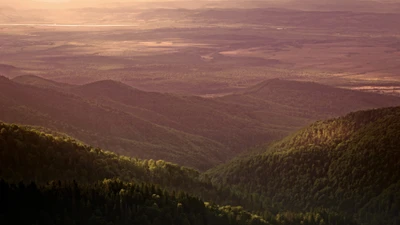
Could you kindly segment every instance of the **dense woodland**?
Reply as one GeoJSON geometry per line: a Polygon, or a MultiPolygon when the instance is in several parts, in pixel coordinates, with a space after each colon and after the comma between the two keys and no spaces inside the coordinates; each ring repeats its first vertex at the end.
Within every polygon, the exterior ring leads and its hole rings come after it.
{"type": "Polygon", "coordinates": [[[387,224],[396,225],[400,224],[400,190],[399,186],[400,178],[400,108],[398,107],[352,113],[342,118],[318,122],[277,143],[273,144],[265,149],[263,153],[236,159],[229,163],[213,169],[207,173],[215,184],[234,187],[242,192],[259,193],[271,201],[271,203],[287,210],[302,211],[320,207],[327,208],[352,216],[362,224],[387,224]]]}
{"type": "MultiPolygon", "coordinates": [[[[15,216],[20,201],[29,201],[33,198],[46,198],[51,204],[60,206],[50,209],[46,202],[36,208],[39,212],[33,211],[38,224],[53,224],[58,221],[66,221],[65,224],[78,224],[93,219],[96,224],[122,224],[134,220],[134,215],[139,211],[133,211],[131,204],[129,216],[122,221],[120,209],[110,212],[120,200],[114,198],[122,198],[113,195],[106,200],[109,189],[105,188],[106,184],[112,183],[120,188],[116,192],[135,186],[137,191],[144,187],[148,190],[152,190],[152,194],[168,196],[197,196],[192,198],[196,205],[201,205],[202,201],[215,202],[202,204],[214,214],[205,216],[204,214],[191,216],[183,215],[179,218],[188,218],[189,222],[183,224],[199,224],[192,218],[198,218],[206,224],[213,224],[216,220],[218,224],[324,224],[328,221],[337,224],[353,224],[352,219],[330,210],[316,209],[305,212],[276,211],[260,196],[231,191],[229,187],[218,187],[200,178],[201,174],[197,171],[162,161],[142,160],[121,156],[85,145],[65,135],[55,133],[51,134],[43,132],[43,129],[0,123],[0,175],[3,179],[1,188],[3,202],[0,217],[7,221],[15,216]],[[70,192],[77,189],[82,193],[86,193],[79,207],[84,212],[71,211],[71,205],[78,202],[61,196],[75,196],[70,192]],[[248,213],[244,209],[256,212],[259,216],[248,213]],[[230,204],[235,206],[218,206],[214,204],[230,204]],[[105,201],[113,206],[105,207],[105,201]],[[104,179],[119,179],[109,180],[104,183],[104,179]],[[47,221],[40,221],[45,217],[47,221]],[[203,220],[210,217],[214,219],[203,220]],[[17,197],[21,195],[27,197],[17,197]]],[[[170,208],[159,215],[163,218],[172,213],[170,208]]],[[[157,224],[159,220],[144,220],[143,224],[157,224]]],[[[27,224],[26,218],[20,218],[19,224],[27,224]]],[[[31,203],[26,203],[27,208],[32,207],[31,203]]],[[[140,212],[146,216],[147,210],[140,212]]],[[[176,201],[170,204],[177,205],[176,201]]]]}
{"type": "Polygon", "coordinates": [[[256,225],[268,224],[264,220],[257,216],[249,214],[238,207],[220,207],[204,202],[197,198],[183,193],[170,193],[153,185],[124,183],[116,180],[107,180],[89,185],[80,185],[76,182],[51,182],[46,185],[38,186],[34,183],[11,185],[3,181],[0,182],[0,223],[5,224],[51,224],[80,224],[99,225],[104,224],[108,225],[115,224],[166,225],[188,225],[192,224],[199,225],[207,224],[212,225],[228,224],[237,225],[247,224],[256,225]],[[22,217],[20,212],[25,212],[22,217]]]}

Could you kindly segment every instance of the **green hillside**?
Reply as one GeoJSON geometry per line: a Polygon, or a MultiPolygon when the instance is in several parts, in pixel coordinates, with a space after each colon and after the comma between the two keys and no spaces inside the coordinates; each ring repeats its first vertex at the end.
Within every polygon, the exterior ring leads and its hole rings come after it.
{"type": "Polygon", "coordinates": [[[240,204],[252,209],[252,205],[260,205],[262,202],[252,197],[229,191],[229,187],[221,188],[201,179],[198,171],[162,161],[142,160],[121,156],[85,145],[65,135],[44,133],[44,129],[0,123],[0,179],[4,179],[0,183],[0,221],[4,224],[58,224],[61,220],[66,224],[123,224],[135,222],[141,224],[174,224],[287,224],[319,224],[323,221],[333,221],[337,224],[354,224],[351,220],[340,214],[324,209],[301,213],[283,211],[276,213],[270,212],[265,208],[259,212],[262,217],[246,212],[240,204]],[[20,209],[32,209],[23,217],[16,216],[20,209]],[[212,203],[203,203],[202,199],[220,204],[228,204],[237,206],[219,206],[212,203]],[[103,179],[118,179],[104,182],[103,179]]]}
{"type": "Polygon", "coordinates": [[[286,210],[303,211],[321,207],[339,211],[352,216],[363,224],[393,224],[399,224],[400,220],[400,191],[399,187],[400,175],[400,107],[380,109],[353,113],[341,118],[318,122],[264,149],[263,153],[236,159],[226,164],[210,170],[207,174],[213,180],[214,184],[232,186],[244,192],[256,192],[261,194],[274,204],[286,210]]]}
{"type": "Polygon", "coordinates": [[[87,183],[95,182],[100,180],[117,178],[123,181],[130,181],[152,183],[157,184],[169,189],[179,191],[188,191],[208,199],[218,200],[218,195],[224,195],[223,191],[219,191],[210,184],[199,179],[200,175],[198,171],[160,160],[143,160],[119,155],[86,145],[65,135],[51,134],[41,131],[37,128],[27,127],[0,123],[0,177],[11,182],[17,182],[21,181],[28,182],[33,181],[41,183],[53,180],[61,179],[68,181],[77,181],[87,183]]]}

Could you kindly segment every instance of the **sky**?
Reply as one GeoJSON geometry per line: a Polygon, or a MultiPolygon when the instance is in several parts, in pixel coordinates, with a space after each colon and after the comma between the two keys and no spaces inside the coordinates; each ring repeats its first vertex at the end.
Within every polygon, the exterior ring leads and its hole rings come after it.
{"type": "Polygon", "coordinates": [[[0,6],[9,6],[17,9],[30,8],[59,8],[92,7],[96,7],[105,5],[109,6],[115,3],[135,3],[156,2],[160,2],[179,1],[186,2],[186,6],[190,2],[198,3],[203,2],[223,1],[227,2],[231,1],[242,2],[251,2],[251,1],[276,3],[281,4],[286,4],[289,2],[299,3],[308,5],[329,3],[330,5],[335,4],[346,2],[348,3],[355,2],[369,2],[373,1],[378,2],[395,2],[399,4],[400,0],[0,0],[0,6]]]}

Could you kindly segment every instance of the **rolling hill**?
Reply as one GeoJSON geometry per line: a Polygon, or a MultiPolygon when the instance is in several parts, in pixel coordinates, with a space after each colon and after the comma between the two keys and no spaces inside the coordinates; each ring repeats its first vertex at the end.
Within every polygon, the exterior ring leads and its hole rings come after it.
{"type": "Polygon", "coordinates": [[[273,204],[279,205],[282,209],[298,211],[309,210],[320,207],[332,209],[352,216],[362,224],[398,224],[400,217],[399,211],[400,205],[399,193],[400,169],[400,107],[356,112],[340,118],[318,122],[286,138],[263,149],[261,153],[235,159],[229,163],[217,167],[207,172],[207,176],[217,185],[231,186],[243,192],[259,193],[268,199],[273,204]]]}
{"type": "Polygon", "coordinates": [[[39,88],[21,84],[2,78],[0,82],[0,106],[0,117],[2,121],[42,126],[66,133],[82,140],[88,143],[118,152],[124,152],[131,156],[146,158],[163,159],[175,162],[179,161],[192,166],[203,168],[222,161],[224,157],[220,155],[224,148],[222,145],[206,138],[185,133],[155,124],[125,112],[90,102],[76,95],[56,91],[46,88],[39,88]]]}
{"type": "Polygon", "coordinates": [[[286,135],[318,119],[324,119],[358,110],[400,105],[400,98],[340,89],[314,83],[282,80],[269,80],[235,94],[213,99],[194,96],[184,96],[166,93],[145,92],[119,82],[108,80],[77,86],[71,86],[32,76],[24,76],[8,80],[3,78],[0,85],[4,86],[0,102],[3,106],[0,119],[6,122],[18,123],[42,126],[66,133],[87,143],[130,156],[151,159],[161,159],[200,169],[207,169],[242,153],[246,149],[282,138],[286,135]]]}
{"type": "Polygon", "coordinates": [[[141,160],[118,155],[85,145],[65,135],[56,133],[44,133],[42,128],[22,126],[0,123],[0,200],[0,221],[5,224],[30,224],[34,222],[42,224],[58,223],[61,218],[64,224],[86,223],[93,224],[124,224],[129,223],[154,224],[250,224],[254,225],[265,224],[286,225],[302,223],[306,225],[319,224],[328,220],[337,224],[356,224],[344,216],[324,209],[304,213],[280,212],[277,216],[267,211],[262,212],[263,218],[245,211],[242,206],[219,206],[201,199],[228,204],[249,203],[258,205],[257,200],[230,191],[229,186],[223,189],[215,187],[210,182],[200,181],[200,172],[163,161],[141,160]],[[16,216],[20,209],[28,209],[24,217],[16,216]],[[185,223],[179,219],[189,220],[185,223]]]}

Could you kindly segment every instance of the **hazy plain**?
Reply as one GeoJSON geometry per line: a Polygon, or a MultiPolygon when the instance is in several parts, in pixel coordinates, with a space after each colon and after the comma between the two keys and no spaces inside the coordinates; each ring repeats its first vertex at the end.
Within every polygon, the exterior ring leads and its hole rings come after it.
{"type": "Polygon", "coordinates": [[[299,80],[309,80],[341,87],[398,95],[400,91],[400,28],[396,21],[400,21],[400,14],[392,13],[380,13],[364,11],[327,11],[323,8],[307,10],[291,9],[238,7],[222,8],[182,8],[166,7],[165,3],[158,8],[128,7],[124,6],[79,8],[45,11],[39,9],[23,10],[6,7],[0,8],[0,73],[11,78],[25,74],[32,74],[62,82],[79,84],[108,79],[118,80],[144,90],[212,96],[226,94],[271,78],[287,78],[299,80]]]}

